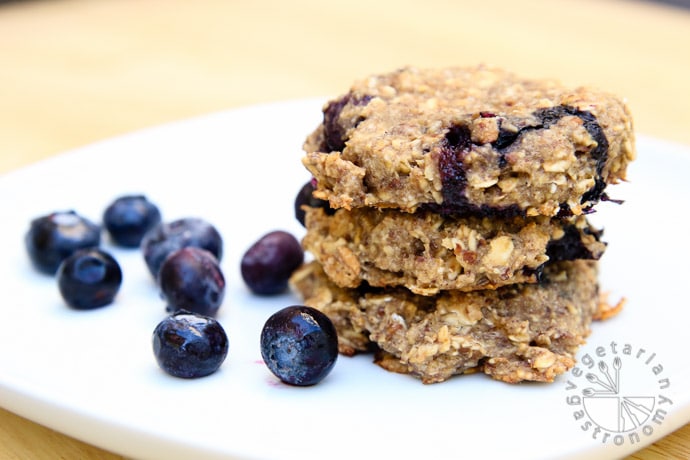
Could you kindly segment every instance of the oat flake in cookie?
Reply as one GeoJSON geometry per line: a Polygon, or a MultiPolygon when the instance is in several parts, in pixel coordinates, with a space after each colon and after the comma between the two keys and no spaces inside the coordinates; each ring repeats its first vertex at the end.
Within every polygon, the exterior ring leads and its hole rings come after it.
{"type": "Polygon", "coordinates": [[[411,212],[421,208],[443,213],[495,216],[565,216],[582,214],[606,197],[605,186],[625,180],[627,164],[635,158],[632,119],[623,101],[606,93],[586,88],[566,88],[553,81],[527,80],[497,69],[478,67],[431,70],[407,68],[355,82],[347,94],[324,105],[323,122],[306,140],[303,163],[318,181],[315,197],[328,200],[333,208],[373,207],[396,208],[411,212]]]}

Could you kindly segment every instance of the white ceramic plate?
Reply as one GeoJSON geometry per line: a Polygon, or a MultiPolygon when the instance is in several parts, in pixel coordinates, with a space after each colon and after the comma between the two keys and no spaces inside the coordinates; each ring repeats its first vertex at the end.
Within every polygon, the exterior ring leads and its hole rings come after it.
{"type": "Polygon", "coordinates": [[[385,372],[370,362],[372,357],[340,358],[333,372],[317,386],[299,389],[278,383],[261,362],[258,340],[263,322],[273,311],[298,301],[289,294],[272,298],[255,298],[243,287],[238,268],[242,252],[263,233],[281,227],[301,237],[303,230],[293,218],[293,199],[300,186],[310,178],[300,164],[302,139],[320,122],[320,100],[281,103],[235,110],[138,132],[73,151],[0,178],[0,241],[4,242],[0,262],[0,406],[85,441],[130,457],[170,459],[205,458],[347,459],[358,458],[616,458],[639,449],[690,421],[690,363],[688,359],[690,256],[688,229],[690,149],[645,137],[639,139],[639,158],[630,171],[631,182],[608,189],[612,197],[627,200],[623,206],[603,202],[592,219],[604,227],[609,247],[602,263],[601,285],[615,300],[624,295],[629,301],[620,316],[597,326],[580,356],[584,363],[552,384],[507,385],[477,374],[426,387],[412,377],[385,372]],[[130,192],[142,192],[161,207],[166,220],[188,216],[203,217],[216,225],[224,236],[226,250],[222,265],[230,285],[219,318],[230,335],[230,354],[220,371],[207,378],[190,381],[171,378],[158,369],[151,351],[151,333],[166,312],[138,251],[119,250],[107,245],[124,267],[124,283],[114,305],[91,312],[71,311],[61,301],[53,278],[34,273],[24,252],[23,237],[31,218],[59,209],[73,209],[97,221],[111,199],[130,192]],[[583,392],[603,389],[593,378],[606,379],[599,366],[606,366],[612,376],[617,362],[621,362],[617,394],[586,399],[583,392]]]}

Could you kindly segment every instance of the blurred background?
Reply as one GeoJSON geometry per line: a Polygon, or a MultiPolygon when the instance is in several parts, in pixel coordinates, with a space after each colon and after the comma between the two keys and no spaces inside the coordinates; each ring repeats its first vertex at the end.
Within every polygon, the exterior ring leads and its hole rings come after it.
{"type": "Polygon", "coordinates": [[[569,84],[591,84],[627,97],[635,113],[637,130],[690,144],[690,129],[677,130],[673,120],[690,121],[690,103],[678,104],[679,99],[688,100],[690,25],[690,10],[661,3],[627,0],[576,0],[470,1],[428,0],[424,2],[352,0],[323,2],[315,0],[274,1],[180,0],[36,0],[0,2],[0,172],[86,143],[155,124],[244,105],[295,98],[331,96],[345,91],[353,79],[405,65],[431,66],[488,64],[508,68],[525,76],[558,78],[569,84]]]}
{"type": "MultiPolygon", "coordinates": [[[[354,79],[408,65],[431,67],[484,64],[507,68],[523,76],[557,78],[570,85],[593,85],[626,98],[634,114],[637,132],[690,145],[690,0],[647,1],[639,0],[454,0],[348,0],[254,0],[29,0],[0,2],[0,173],[103,139],[170,121],[246,105],[301,98],[324,98],[344,93],[354,79]]],[[[108,454],[74,441],[0,410],[0,458],[40,458],[49,451],[65,458],[111,458],[108,454]]],[[[689,426],[634,458],[687,458],[690,451],[689,426]]]]}

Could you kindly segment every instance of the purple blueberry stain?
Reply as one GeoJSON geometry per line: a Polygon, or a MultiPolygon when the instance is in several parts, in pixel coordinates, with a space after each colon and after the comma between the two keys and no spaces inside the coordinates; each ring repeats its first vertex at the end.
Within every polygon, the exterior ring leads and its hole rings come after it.
{"type": "Polygon", "coordinates": [[[373,97],[369,95],[357,96],[351,93],[349,93],[339,99],[330,102],[323,110],[323,120],[325,143],[325,149],[328,151],[342,151],[345,147],[347,140],[347,130],[355,127],[365,119],[359,117],[352,126],[344,125],[340,117],[342,111],[346,105],[363,106],[368,104],[373,97]]]}
{"type": "Polygon", "coordinates": [[[472,145],[471,140],[471,133],[468,127],[463,125],[455,125],[450,127],[444,138],[438,157],[438,166],[442,183],[442,193],[445,204],[453,205],[466,202],[466,198],[464,193],[467,185],[466,173],[463,162],[465,155],[469,152],[472,145]]]}
{"type": "Polygon", "coordinates": [[[441,177],[443,202],[441,204],[431,203],[424,204],[421,209],[441,214],[447,216],[459,216],[471,214],[486,217],[498,216],[507,217],[522,215],[523,211],[515,205],[500,207],[492,207],[485,205],[477,205],[470,203],[465,194],[467,179],[463,161],[465,156],[472,149],[471,132],[467,126],[458,123],[449,128],[442,142],[437,158],[439,172],[441,177]]]}
{"type": "MultiPolygon", "coordinates": [[[[596,176],[594,185],[591,189],[584,193],[581,199],[581,203],[596,203],[603,197],[606,184],[602,175],[604,167],[608,158],[609,142],[595,115],[588,111],[580,110],[574,107],[565,105],[541,109],[534,112],[534,116],[539,120],[540,124],[536,126],[527,126],[519,130],[516,138],[525,131],[535,129],[548,129],[555,124],[561,119],[567,116],[575,116],[581,119],[584,127],[597,144],[590,152],[590,156],[595,162],[596,176]]],[[[510,146],[510,143],[502,147],[504,149],[510,146]]]]}
{"type": "MultiPolygon", "coordinates": [[[[556,240],[552,240],[547,244],[546,253],[550,262],[555,261],[560,261],[582,259],[592,260],[596,258],[583,242],[580,231],[573,225],[565,225],[563,228],[564,232],[564,236],[556,240]]],[[[599,242],[603,231],[596,231],[592,229],[585,229],[584,233],[592,236],[599,242]]]]}
{"type": "MultiPolygon", "coordinates": [[[[471,213],[486,216],[510,216],[523,215],[522,211],[513,206],[495,208],[471,205],[464,194],[467,183],[466,172],[463,165],[463,158],[473,146],[469,128],[458,123],[448,129],[438,154],[438,166],[442,184],[443,204],[437,205],[432,203],[426,204],[422,208],[446,214],[461,215],[471,213]]],[[[594,186],[582,195],[581,203],[594,203],[606,197],[604,191],[606,184],[602,176],[603,170],[607,160],[609,143],[595,116],[591,112],[585,111],[569,106],[558,106],[538,110],[533,113],[535,120],[513,120],[510,128],[503,126],[504,118],[498,120],[499,130],[497,139],[492,143],[492,147],[499,152],[498,165],[501,170],[507,166],[506,154],[518,139],[526,132],[538,129],[548,129],[565,116],[576,116],[581,119],[586,130],[598,144],[590,153],[595,165],[597,175],[594,186]]],[[[572,214],[568,205],[562,204],[558,216],[565,217],[572,214]]],[[[498,116],[492,112],[484,111],[478,113],[481,118],[493,118],[498,116]]]]}

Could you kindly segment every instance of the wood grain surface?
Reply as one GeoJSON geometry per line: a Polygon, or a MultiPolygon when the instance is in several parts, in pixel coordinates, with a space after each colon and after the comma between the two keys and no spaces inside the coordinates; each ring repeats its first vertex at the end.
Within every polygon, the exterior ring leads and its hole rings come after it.
{"type": "MultiPolygon", "coordinates": [[[[488,1],[408,0],[292,1],[154,0],[36,0],[0,2],[0,173],[106,138],[154,125],[239,106],[288,99],[335,96],[345,91],[353,79],[407,65],[434,66],[485,64],[504,67],[526,77],[553,77],[572,85],[591,85],[625,96],[634,114],[637,132],[690,145],[690,10],[633,0],[498,0],[488,1]]],[[[0,459],[80,458],[89,460],[121,458],[0,409],[0,459]]],[[[630,457],[636,459],[690,458],[690,424],[630,457]]]]}

